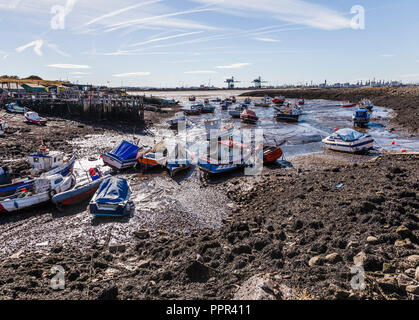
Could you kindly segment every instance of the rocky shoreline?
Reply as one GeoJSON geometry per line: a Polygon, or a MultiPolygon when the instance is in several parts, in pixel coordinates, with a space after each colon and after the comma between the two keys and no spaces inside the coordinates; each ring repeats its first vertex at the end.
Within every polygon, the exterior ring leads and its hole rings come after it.
{"type": "Polygon", "coordinates": [[[324,89],[263,89],[244,93],[242,96],[247,96],[262,97],[266,95],[273,97],[282,95],[289,98],[321,99],[339,101],[348,100],[357,103],[363,98],[370,99],[375,105],[379,106],[388,107],[394,110],[396,114],[392,121],[396,125],[400,126],[414,133],[419,133],[419,86],[412,87],[378,88],[348,88],[336,89],[332,88],[324,89]]]}
{"type": "Polygon", "coordinates": [[[419,281],[418,176],[417,171],[419,156],[410,154],[382,156],[361,164],[331,164],[324,166],[307,166],[302,161],[298,167],[284,170],[269,169],[262,177],[232,178],[221,185],[233,201],[230,215],[219,229],[198,230],[190,235],[164,233],[152,234],[146,230],[136,230],[134,244],[112,244],[112,231],[102,243],[94,243],[88,251],[70,247],[55,246],[48,252],[26,254],[19,252],[0,263],[0,296],[4,299],[264,299],[419,299],[419,281]],[[58,265],[64,267],[66,284],[64,290],[54,290],[50,287],[51,267],[58,265]],[[352,269],[357,264],[365,269],[365,290],[351,289],[352,269]]]}

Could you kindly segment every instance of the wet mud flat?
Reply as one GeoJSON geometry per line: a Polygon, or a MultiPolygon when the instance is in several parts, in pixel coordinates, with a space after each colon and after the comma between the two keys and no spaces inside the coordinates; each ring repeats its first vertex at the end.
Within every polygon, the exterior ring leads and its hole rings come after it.
{"type": "Polygon", "coordinates": [[[273,97],[283,95],[288,98],[322,99],[338,101],[348,100],[357,103],[364,98],[369,99],[376,105],[390,108],[395,111],[395,116],[392,120],[393,124],[400,126],[416,134],[419,129],[419,86],[407,86],[409,87],[379,88],[348,88],[336,89],[332,88],[324,89],[268,89],[264,89],[243,93],[242,96],[253,96],[262,97],[266,95],[273,97]]]}
{"type": "MultiPolygon", "coordinates": [[[[188,234],[172,232],[149,233],[141,229],[137,230],[129,243],[114,242],[118,229],[109,229],[107,235],[87,247],[68,244],[54,246],[30,253],[18,252],[3,258],[0,264],[0,296],[5,299],[227,299],[242,297],[240,293],[245,285],[255,290],[251,281],[255,276],[270,282],[264,298],[279,299],[418,299],[419,234],[418,225],[418,154],[395,154],[377,157],[361,163],[354,163],[329,160],[328,164],[314,165],[316,156],[307,163],[303,158],[297,159],[295,168],[284,169],[270,168],[260,177],[236,177],[222,183],[227,196],[232,202],[230,214],[224,218],[219,228],[202,228],[188,234]],[[50,268],[57,265],[64,267],[66,284],[64,290],[53,290],[49,284],[53,275],[50,268]],[[351,289],[351,268],[355,265],[363,266],[365,273],[365,290],[351,289]]],[[[48,223],[47,215],[37,223],[48,223]]]]}
{"type": "MultiPolygon", "coordinates": [[[[86,209],[87,203],[61,212],[49,205],[0,218],[0,297],[6,299],[181,299],[235,298],[248,280],[258,276],[269,280],[274,295],[267,293],[266,298],[341,298],[406,299],[417,298],[415,272],[418,263],[417,222],[418,157],[414,155],[358,156],[320,151],[318,137],[311,139],[313,127],[319,137],[330,131],[336,121],[346,126],[351,114],[341,113],[333,102],[309,101],[302,123],[294,128],[303,134],[302,142],[293,133],[284,147],[285,154],[294,154],[291,162],[265,167],[262,176],[248,177],[238,172],[218,180],[202,181],[194,168],[172,179],[163,170],[142,174],[134,170],[118,175],[130,181],[136,213],[121,220],[93,218],[86,209]],[[368,290],[356,291],[350,289],[351,271],[355,255],[357,263],[361,260],[368,274],[368,290]],[[53,290],[50,285],[52,266],[64,267],[66,284],[65,290],[53,290]],[[317,110],[333,110],[335,120],[317,110]]],[[[73,137],[55,148],[75,154],[78,159],[76,166],[84,171],[97,162],[86,159],[92,156],[100,163],[99,154],[112,148],[124,138],[150,146],[169,133],[164,119],[157,119],[148,131],[121,123],[85,124],[74,122],[73,137]]],[[[286,125],[277,126],[270,118],[272,110],[261,111],[264,129],[280,135],[290,131],[286,125]]],[[[45,128],[29,126],[33,137],[26,142],[24,134],[15,138],[13,145],[21,141],[32,153],[38,146],[36,135],[44,132],[45,128]]],[[[63,139],[62,128],[47,127],[49,143],[63,139]]],[[[399,143],[412,152],[417,147],[414,140],[399,140],[395,148],[400,149],[399,143]]],[[[14,159],[26,156],[26,149],[17,154],[7,155],[1,159],[14,159]]],[[[379,110],[377,122],[386,124],[387,112],[379,110]]],[[[386,150],[392,151],[391,136],[382,138],[386,150]]],[[[379,141],[384,130],[373,127],[369,129],[379,141]]],[[[25,127],[17,117],[12,127],[25,127]]],[[[194,119],[198,132],[202,119],[194,119]]],[[[218,108],[214,116],[226,117],[218,108]]],[[[2,144],[3,151],[12,148],[2,144]]]]}

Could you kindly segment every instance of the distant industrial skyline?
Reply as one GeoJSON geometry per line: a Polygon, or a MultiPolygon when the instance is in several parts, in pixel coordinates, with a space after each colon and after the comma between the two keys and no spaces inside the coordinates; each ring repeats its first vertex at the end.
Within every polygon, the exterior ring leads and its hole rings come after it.
{"type": "Polygon", "coordinates": [[[0,34],[2,41],[0,45],[0,73],[22,77],[37,75],[45,79],[59,79],[98,85],[148,87],[187,87],[205,85],[226,87],[225,80],[233,76],[240,81],[237,86],[251,86],[253,80],[260,76],[272,87],[287,84],[302,85],[309,83],[350,83],[378,79],[408,83],[419,83],[419,43],[417,39],[419,2],[412,0],[397,2],[386,0],[360,0],[355,2],[339,0],[227,0],[123,0],[119,1],[105,0],[0,0],[0,34]]]}

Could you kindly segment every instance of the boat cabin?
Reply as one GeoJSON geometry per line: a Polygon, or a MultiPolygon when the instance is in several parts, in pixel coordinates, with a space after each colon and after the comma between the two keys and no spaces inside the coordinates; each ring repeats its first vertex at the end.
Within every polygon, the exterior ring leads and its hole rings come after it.
{"type": "Polygon", "coordinates": [[[54,169],[63,165],[64,161],[64,153],[57,151],[50,151],[47,149],[41,149],[37,152],[39,153],[29,155],[28,158],[31,168],[37,171],[48,171],[54,169]]]}

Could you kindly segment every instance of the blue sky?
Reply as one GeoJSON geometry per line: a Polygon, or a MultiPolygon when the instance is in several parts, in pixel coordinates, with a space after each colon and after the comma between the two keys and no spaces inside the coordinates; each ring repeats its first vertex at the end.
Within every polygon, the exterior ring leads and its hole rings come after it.
{"type": "Polygon", "coordinates": [[[372,78],[400,80],[404,82],[419,82],[419,2],[415,0],[392,1],[384,0],[202,0],[0,0],[0,74],[11,74],[23,77],[34,74],[46,79],[68,79],[72,82],[132,86],[173,86],[211,84],[222,87],[224,79],[233,76],[241,81],[240,85],[248,86],[259,75],[271,85],[290,83],[321,82],[326,79],[330,82],[356,81],[372,78]],[[365,9],[365,29],[356,29],[351,22],[360,11],[351,12],[351,8],[357,5],[365,9]]]}

